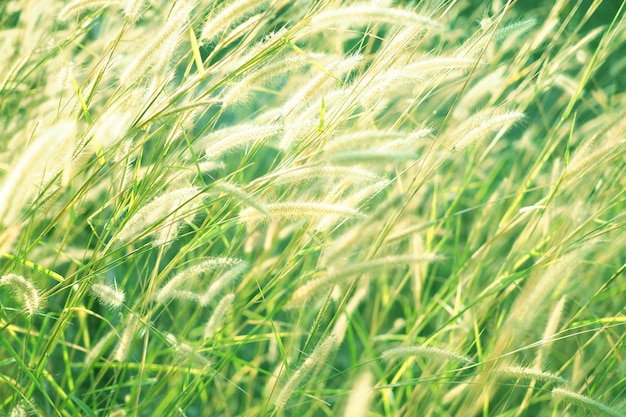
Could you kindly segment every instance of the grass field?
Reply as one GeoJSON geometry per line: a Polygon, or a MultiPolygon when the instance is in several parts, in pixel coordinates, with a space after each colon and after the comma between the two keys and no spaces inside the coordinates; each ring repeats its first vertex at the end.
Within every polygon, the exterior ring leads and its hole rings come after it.
{"type": "Polygon", "coordinates": [[[0,345],[0,414],[10,416],[464,416],[626,416],[626,3],[619,0],[491,0],[354,1],[334,0],[76,0],[72,1],[4,0],[0,2],[0,345]]]}

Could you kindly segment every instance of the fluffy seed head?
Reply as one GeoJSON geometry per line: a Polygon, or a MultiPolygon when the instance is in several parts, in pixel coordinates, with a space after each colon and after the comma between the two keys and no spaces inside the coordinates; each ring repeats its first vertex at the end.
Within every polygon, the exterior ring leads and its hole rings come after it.
{"type": "Polygon", "coordinates": [[[419,356],[434,359],[440,359],[448,361],[454,361],[466,364],[470,364],[474,362],[468,357],[445,349],[429,346],[414,345],[416,346],[406,346],[389,349],[384,351],[381,356],[386,361],[394,361],[400,359],[404,359],[408,357],[419,356]]]}
{"type": "MultiPolygon", "coordinates": [[[[140,209],[130,218],[116,237],[116,242],[128,242],[144,234],[146,229],[148,229],[157,223],[169,218],[173,215],[187,203],[190,209],[194,208],[197,203],[197,198],[201,196],[199,188],[193,187],[188,187],[170,191],[153,200],[149,203],[140,209]]],[[[181,218],[175,218],[167,221],[161,226],[165,227],[178,222],[181,218]]],[[[154,234],[154,230],[150,230],[146,235],[154,234]]]]}
{"type": "Polygon", "coordinates": [[[587,410],[594,415],[604,415],[614,417],[624,417],[625,414],[600,402],[565,388],[554,388],[552,391],[553,398],[558,401],[568,402],[587,410]]]}
{"type": "Polygon", "coordinates": [[[284,408],[293,395],[294,391],[300,386],[303,380],[309,373],[313,371],[315,367],[324,362],[335,346],[336,342],[336,337],[332,335],[327,337],[319,343],[313,352],[291,376],[287,381],[277,396],[275,402],[276,409],[280,410],[284,408]]]}
{"type": "Polygon", "coordinates": [[[123,303],[125,298],[125,294],[123,290],[107,285],[103,283],[94,283],[90,289],[91,293],[95,295],[100,303],[113,309],[119,308],[123,303]]]}
{"type": "Polygon", "coordinates": [[[215,309],[204,329],[203,337],[206,339],[213,337],[220,326],[221,326],[226,315],[232,306],[235,298],[235,294],[229,294],[224,296],[215,309]]]}
{"type": "Polygon", "coordinates": [[[163,304],[172,299],[194,300],[198,302],[202,305],[206,305],[218,295],[221,290],[231,283],[241,275],[247,267],[247,263],[241,260],[233,258],[212,258],[186,268],[174,276],[157,294],[156,299],[158,303],[163,304]],[[190,283],[197,277],[207,272],[213,271],[221,268],[226,268],[225,272],[221,275],[202,293],[190,289],[190,283]]]}
{"type": "Polygon", "coordinates": [[[32,316],[39,310],[41,302],[39,292],[35,286],[32,283],[22,276],[13,273],[2,276],[0,279],[0,286],[8,286],[15,298],[19,300],[24,306],[27,312],[32,316]]]}

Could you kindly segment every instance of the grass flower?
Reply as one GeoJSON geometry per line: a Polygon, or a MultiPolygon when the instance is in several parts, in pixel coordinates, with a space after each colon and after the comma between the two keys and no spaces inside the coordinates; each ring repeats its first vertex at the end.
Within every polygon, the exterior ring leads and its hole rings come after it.
{"type": "MultiPolygon", "coordinates": [[[[150,228],[174,215],[176,212],[186,205],[194,205],[193,200],[198,198],[201,194],[197,187],[187,187],[168,192],[153,200],[141,208],[128,220],[115,238],[115,242],[126,242],[131,241],[139,236],[146,236],[154,233],[154,229],[150,228]]],[[[177,223],[179,219],[175,218],[161,227],[177,223]]]]}
{"type": "Polygon", "coordinates": [[[445,349],[428,346],[404,346],[385,350],[381,356],[385,361],[395,361],[399,359],[404,359],[416,356],[448,361],[453,361],[465,364],[472,364],[473,362],[470,358],[450,351],[445,349]]]}
{"type": "Polygon", "coordinates": [[[113,309],[117,309],[123,304],[125,297],[125,293],[121,290],[115,287],[110,286],[102,283],[95,283],[91,286],[90,290],[97,298],[100,303],[104,305],[113,309]]]}
{"type": "Polygon", "coordinates": [[[311,354],[290,376],[276,396],[275,405],[278,410],[284,409],[288,402],[293,396],[295,391],[302,383],[305,378],[309,374],[318,366],[323,364],[335,346],[336,341],[334,336],[328,336],[318,344],[311,354]]]}
{"type": "Polygon", "coordinates": [[[577,393],[563,388],[554,388],[552,391],[553,396],[557,401],[568,402],[587,410],[597,415],[603,415],[615,417],[623,417],[625,413],[622,413],[618,410],[610,407],[600,402],[583,395],[577,393]]]}
{"type": "Polygon", "coordinates": [[[230,294],[223,297],[215,308],[209,320],[206,325],[204,330],[203,337],[206,339],[210,338],[214,336],[217,330],[221,325],[226,315],[232,306],[235,297],[234,294],[230,294]]]}
{"type": "Polygon", "coordinates": [[[540,410],[620,416],[626,334],[623,318],[626,199],[624,57],[626,0],[565,1],[225,0],[61,0],[0,0],[0,290],[1,414],[121,416],[126,415],[287,415],[422,416],[534,415],[540,410]]]}
{"type": "Polygon", "coordinates": [[[28,313],[31,316],[38,312],[41,306],[42,300],[38,290],[32,283],[22,276],[15,274],[8,274],[0,277],[0,287],[5,286],[9,288],[15,298],[21,302],[28,313]]]}

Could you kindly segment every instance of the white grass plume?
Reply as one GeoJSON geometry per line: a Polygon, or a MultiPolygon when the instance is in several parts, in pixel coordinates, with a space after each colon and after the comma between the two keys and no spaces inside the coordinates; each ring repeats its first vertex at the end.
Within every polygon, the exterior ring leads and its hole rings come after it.
{"type": "Polygon", "coordinates": [[[116,287],[111,286],[103,283],[95,283],[91,286],[90,291],[98,300],[101,304],[106,306],[112,309],[116,309],[122,306],[125,299],[125,295],[124,291],[116,287]]]}
{"type": "Polygon", "coordinates": [[[407,134],[397,130],[388,130],[366,129],[353,132],[343,132],[332,137],[324,146],[324,150],[329,153],[364,148],[364,145],[375,144],[389,140],[393,140],[405,138],[407,134]]]}
{"type": "Polygon", "coordinates": [[[220,258],[211,258],[186,268],[177,274],[171,279],[159,291],[156,296],[156,301],[162,305],[172,299],[178,299],[198,301],[202,306],[207,304],[216,297],[221,290],[240,276],[247,266],[247,263],[239,259],[222,257],[220,258]],[[220,269],[225,269],[225,272],[220,276],[202,293],[198,293],[198,291],[188,289],[190,282],[208,272],[214,271],[220,269]]]}
{"type": "Polygon", "coordinates": [[[284,218],[289,219],[303,219],[310,220],[318,218],[321,216],[332,216],[335,218],[348,218],[362,215],[359,211],[350,207],[338,204],[331,204],[312,202],[287,202],[283,203],[277,203],[265,204],[264,207],[266,214],[251,207],[243,209],[240,213],[240,220],[252,226],[260,222],[284,218]]]}
{"type": "Polygon", "coordinates": [[[125,16],[130,19],[134,20],[138,18],[140,14],[140,12],[146,1],[147,0],[127,0],[123,11],[125,16]]]}
{"type": "Polygon", "coordinates": [[[280,184],[300,183],[319,178],[332,178],[336,177],[343,178],[349,178],[350,180],[371,181],[378,181],[383,178],[370,171],[359,168],[328,165],[322,166],[313,166],[293,167],[275,171],[259,179],[262,183],[270,182],[275,185],[280,184]]]}
{"type": "MultiPolygon", "coordinates": [[[[200,190],[194,186],[170,191],[151,201],[136,212],[126,223],[115,238],[115,242],[128,242],[141,236],[148,236],[155,233],[155,230],[149,230],[146,234],[146,230],[163,220],[167,219],[184,206],[187,205],[192,208],[197,204],[197,200],[201,195],[200,190]]],[[[163,228],[175,223],[180,219],[173,219],[165,223],[163,228]]]]}
{"type": "Polygon", "coordinates": [[[203,335],[204,339],[208,339],[214,336],[218,329],[222,324],[226,315],[231,308],[235,298],[235,294],[228,294],[221,299],[219,303],[214,310],[211,316],[204,329],[203,335]]]}
{"type": "Polygon", "coordinates": [[[28,417],[28,414],[25,408],[21,405],[16,405],[18,406],[13,407],[8,415],[8,417],[28,417]]]}
{"type": "Polygon", "coordinates": [[[225,132],[219,131],[214,132],[204,141],[207,145],[205,152],[207,159],[211,160],[215,160],[230,152],[250,144],[255,144],[266,140],[274,136],[279,133],[283,127],[276,125],[267,125],[263,126],[251,125],[240,125],[235,129],[225,129],[225,132]]]}
{"type": "MultiPolygon", "coordinates": [[[[294,71],[311,63],[311,59],[303,56],[298,55],[294,57],[290,57],[271,63],[267,63],[263,65],[257,65],[240,79],[224,90],[221,96],[222,106],[225,108],[237,103],[245,103],[250,96],[250,91],[255,87],[271,79],[287,72],[294,71]]],[[[311,56],[311,58],[319,58],[319,56],[311,56]]]]}
{"type": "Polygon", "coordinates": [[[115,332],[112,330],[102,336],[95,345],[92,345],[87,354],[84,361],[84,367],[89,368],[97,359],[101,357],[103,352],[108,345],[115,336],[115,332]]]}
{"type": "Polygon", "coordinates": [[[415,345],[411,346],[404,346],[385,350],[381,355],[382,359],[389,362],[416,356],[447,361],[455,361],[464,364],[472,364],[473,362],[471,358],[448,350],[436,347],[419,345],[415,345]]]}
{"type": "Polygon", "coordinates": [[[295,291],[286,306],[286,308],[291,308],[298,307],[315,295],[331,286],[341,282],[346,279],[354,276],[366,273],[374,272],[381,269],[403,266],[419,263],[430,263],[442,259],[439,255],[431,254],[422,254],[420,255],[398,255],[379,258],[354,264],[341,269],[330,269],[326,274],[308,281],[295,291]]]}
{"type": "Polygon", "coordinates": [[[248,206],[252,207],[257,210],[264,214],[268,214],[262,204],[255,199],[251,194],[236,186],[232,184],[223,181],[219,181],[213,184],[212,190],[220,192],[228,195],[243,203],[248,206]]]}
{"type": "MultiPolygon", "coordinates": [[[[360,205],[365,201],[369,200],[382,191],[392,182],[389,180],[383,179],[372,184],[365,186],[341,201],[339,204],[349,207],[356,207],[360,205]]],[[[334,225],[335,219],[331,216],[326,216],[316,225],[316,230],[326,230],[334,225]]]]}
{"type": "Polygon", "coordinates": [[[625,417],[625,414],[598,401],[565,388],[554,388],[552,391],[552,395],[555,400],[570,403],[587,410],[594,415],[604,415],[612,417],[625,417]]]}
{"type": "Polygon", "coordinates": [[[411,11],[398,8],[380,6],[364,3],[366,4],[356,4],[340,8],[326,10],[314,15],[311,21],[311,26],[321,29],[331,27],[346,27],[358,25],[361,26],[375,23],[393,25],[412,25],[427,29],[433,29],[442,30],[445,26],[430,18],[411,11]]]}
{"type": "Polygon", "coordinates": [[[297,109],[305,108],[315,94],[319,94],[323,89],[324,85],[341,78],[345,74],[356,68],[363,60],[363,55],[352,55],[344,58],[331,63],[325,67],[326,72],[322,72],[316,76],[292,96],[283,106],[281,110],[283,117],[297,109]]]}
{"type": "Polygon", "coordinates": [[[125,362],[128,358],[134,338],[137,336],[141,323],[135,315],[131,314],[126,319],[124,327],[113,356],[114,361],[125,362]]]}
{"type": "Polygon", "coordinates": [[[76,130],[76,123],[71,121],[62,121],[49,128],[30,144],[22,154],[8,170],[9,174],[5,177],[0,189],[0,224],[7,226],[11,225],[17,218],[21,210],[34,194],[35,184],[39,185],[42,179],[50,174],[53,170],[58,169],[58,158],[74,145],[76,130]]]}
{"type": "Polygon", "coordinates": [[[544,358],[550,346],[555,334],[565,306],[566,298],[564,295],[557,303],[553,309],[548,321],[542,337],[542,343],[539,347],[534,362],[534,367],[540,368],[543,366],[544,358]]]}
{"type": "Polygon", "coordinates": [[[518,379],[524,379],[537,380],[539,381],[562,385],[566,385],[567,381],[559,376],[549,372],[544,371],[540,369],[531,367],[513,366],[503,366],[496,369],[493,372],[499,376],[504,377],[518,379]]]}
{"type": "Polygon", "coordinates": [[[328,155],[328,161],[338,164],[386,164],[397,163],[402,161],[415,160],[419,159],[419,155],[416,153],[411,151],[379,149],[363,149],[339,152],[328,155]]]}
{"type": "Polygon", "coordinates": [[[282,410],[293,396],[294,392],[302,383],[306,376],[310,374],[317,366],[324,363],[336,344],[336,337],[331,335],[322,340],[316,347],[311,354],[290,377],[284,385],[276,397],[275,404],[277,410],[282,410]]]}
{"type": "Polygon", "coordinates": [[[626,148],[626,138],[615,139],[611,138],[595,149],[591,149],[591,145],[586,146],[577,151],[563,174],[563,181],[569,181],[579,179],[602,162],[607,161],[616,156],[626,148]]]}
{"type": "Polygon", "coordinates": [[[246,16],[254,12],[268,3],[268,0],[237,0],[226,5],[208,19],[201,31],[200,40],[207,43],[212,41],[217,38],[223,33],[227,31],[238,21],[242,19],[246,16]]]}
{"type": "Polygon", "coordinates": [[[373,389],[374,379],[374,375],[370,372],[364,372],[357,377],[348,400],[344,413],[344,417],[367,417],[371,401],[374,393],[373,389]]]}
{"type": "Polygon", "coordinates": [[[7,286],[15,298],[21,302],[30,316],[34,315],[41,308],[41,297],[37,288],[27,279],[20,275],[11,273],[0,277],[0,286],[7,286]]]}
{"type": "Polygon", "coordinates": [[[122,73],[120,77],[120,81],[121,85],[126,87],[130,85],[149,70],[152,64],[161,59],[163,55],[170,55],[172,51],[172,45],[176,44],[176,39],[182,32],[185,29],[191,7],[184,1],[179,1],[176,6],[169,19],[159,32],[155,35],[145,48],[140,52],[130,64],[122,73]]]}
{"type": "Polygon", "coordinates": [[[76,0],[69,3],[60,11],[58,15],[58,19],[62,21],[66,21],[75,16],[83,12],[93,8],[114,5],[120,3],[116,0],[76,0]]]}
{"type": "Polygon", "coordinates": [[[517,111],[511,111],[491,117],[477,120],[475,125],[465,132],[461,138],[453,145],[453,149],[459,151],[464,149],[486,137],[488,135],[499,131],[503,133],[513,124],[525,117],[524,113],[517,111]]]}

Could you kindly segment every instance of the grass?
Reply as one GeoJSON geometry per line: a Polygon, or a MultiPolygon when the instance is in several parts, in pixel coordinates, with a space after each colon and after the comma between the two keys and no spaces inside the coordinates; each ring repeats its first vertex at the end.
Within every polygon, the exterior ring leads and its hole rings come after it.
{"type": "Polygon", "coordinates": [[[8,416],[427,416],[501,416],[626,415],[626,217],[625,86],[626,3],[612,0],[543,2],[454,0],[377,2],[280,0],[215,2],[207,0],[53,1],[0,1],[0,358],[0,410],[8,416]]]}

